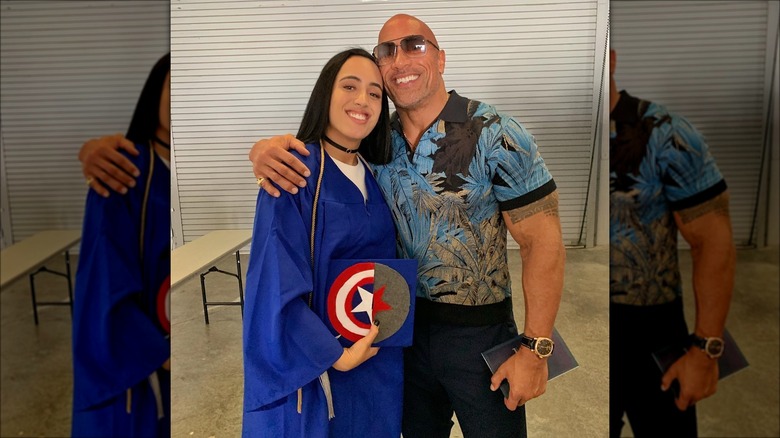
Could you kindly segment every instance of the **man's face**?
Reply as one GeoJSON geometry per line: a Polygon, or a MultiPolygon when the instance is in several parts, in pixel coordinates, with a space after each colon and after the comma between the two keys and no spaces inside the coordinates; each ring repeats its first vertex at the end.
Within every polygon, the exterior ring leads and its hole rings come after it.
{"type": "MultiPolygon", "coordinates": [[[[435,48],[432,44],[427,43],[427,51],[423,57],[409,57],[401,48],[397,46],[395,58],[390,63],[380,66],[380,71],[389,97],[398,109],[416,109],[425,106],[430,99],[439,89],[443,88],[443,75],[445,60],[444,52],[435,48]]],[[[382,43],[390,41],[398,45],[404,37],[412,35],[422,35],[428,40],[436,42],[434,35],[425,25],[416,20],[409,18],[394,18],[385,24],[379,34],[378,43],[382,43]]]]}

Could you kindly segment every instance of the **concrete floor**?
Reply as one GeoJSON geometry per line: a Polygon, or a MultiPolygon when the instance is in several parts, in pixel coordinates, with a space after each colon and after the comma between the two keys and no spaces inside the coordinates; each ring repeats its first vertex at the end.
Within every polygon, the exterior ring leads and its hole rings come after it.
{"type": "MultiPolygon", "coordinates": [[[[699,428],[701,436],[780,436],[778,361],[780,352],[778,271],[779,260],[777,248],[760,250],[742,250],[738,252],[737,282],[731,311],[727,325],[751,363],[751,367],[723,381],[717,394],[699,404],[699,428]]],[[[556,325],[580,364],[579,368],[551,382],[545,395],[528,403],[527,411],[529,436],[568,436],[598,437],[607,436],[608,421],[607,296],[608,251],[604,248],[568,250],[564,296],[556,325]]],[[[241,319],[238,306],[210,307],[210,325],[204,325],[199,281],[195,279],[175,289],[172,295],[173,375],[172,437],[234,437],[240,435],[242,394],[241,319]]],[[[0,436],[68,436],[70,426],[71,390],[70,315],[65,307],[44,307],[39,312],[41,323],[37,328],[33,323],[28,282],[25,278],[10,286],[0,294],[2,309],[0,344],[2,348],[0,436]]],[[[212,301],[230,301],[237,299],[236,279],[215,273],[206,277],[212,301]]],[[[58,277],[40,278],[40,300],[59,300],[66,296],[64,280],[58,277]]],[[[515,252],[510,258],[516,293],[519,298],[519,258],[515,252]]],[[[686,290],[690,291],[690,265],[688,253],[683,252],[682,257],[686,290]]],[[[228,257],[218,264],[222,270],[235,270],[235,261],[228,257]]],[[[522,299],[515,301],[515,315],[522,322],[522,299]]],[[[692,293],[686,295],[687,314],[692,317],[692,293]]],[[[462,437],[456,425],[451,436],[462,437]]],[[[627,427],[623,435],[631,436],[627,427]]]]}
{"type": "MultiPolygon", "coordinates": [[[[606,300],[608,253],[606,249],[567,251],[565,298],[561,306],[556,326],[580,364],[580,368],[551,382],[545,395],[528,403],[527,412],[529,435],[559,436],[574,433],[580,436],[604,436],[608,427],[607,416],[608,391],[607,328],[608,308],[606,300]]],[[[210,325],[206,326],[203,320],[199,280],[195,279],[177,289],[172,296],[173,322],[173,349],[172,374],[173,378],[172,437],[231,437],[240,435],[242,398],[241,323],[237,307],[209,307],[210,325]]],[[[207,276],[207,290],[215,290],[209,301],[230,301],[238,298],[235,279],[217,274],[207,276]]],[[[519,285],[519,255],[510,258],[515,287],[519,285]]],[[[522,322],[523,306],[521,298],[514,302],[516,319],[522,322]]],[[[222,270],[235,271],[235,262],[229,258],[219,264],[222,270]]],[[[462,437],[460,429],[455,425],[451,437],[462,437]]],[[[244,268],[249,264],[241,261],[244,268]]]]}

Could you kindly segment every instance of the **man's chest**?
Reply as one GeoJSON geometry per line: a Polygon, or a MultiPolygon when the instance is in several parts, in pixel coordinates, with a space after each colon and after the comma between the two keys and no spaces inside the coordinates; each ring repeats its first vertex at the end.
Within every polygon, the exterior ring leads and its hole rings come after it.
{"type": "Polygon", "coordinates": [[[423,134],[416,147],[412,147],[403,135],[394,130],[395,159],[390,165],[394,171],[414,175],[421,179],[430,182],[421,188],[438,193],[460,193],[470,190],[475,183],[483,183],[490,180],[490,172],[486,154],[483,149],[484,143],[480,141],[484,126],[481,119],[472,119],[464,123],[454,123],[439,121],[423,134]]]}

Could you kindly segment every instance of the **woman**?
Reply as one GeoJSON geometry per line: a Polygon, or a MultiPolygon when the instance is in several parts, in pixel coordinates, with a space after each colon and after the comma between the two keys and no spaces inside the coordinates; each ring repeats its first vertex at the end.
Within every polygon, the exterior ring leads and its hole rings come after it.
{"type": "Polygon", "coordinates": [[[243,433],[245,437],[272,436],[277,437],[400,437],[402,385],[402,349],[398,347],[370,347],[378,332],[379,319],[374,319],[367,335],[353,344],[342,337],[337,337],[328,320],[325,292],[328,262],[337,259],[392,259],[396,254],[393,219],[376,182],[356,152],[371,163],[382,164],[389,162],[389,110],[381,76],[372,56],[362,49],[352,49],[337,54],[324,66],[307,105],[297,137],[306,143],[311,155],[301,158],[311,171],[308,184],[296,196],[284,192],[280,198],[272,198],[262,189],[258,195],[248,274],[244,321],[244,373],[245,379],[243,433]]]}
{"type": "Polygon", "coordinates": [[[137,186],[126,195],[104,198],[93,191],[88,193],[75,291],[73,330],[74,386],[72,433],[73,437],[170,437],[170,327],[168,310],[170,279],[170,196],[169,146],[170,130],[170,53],[159,60],[150,73],[136,107],[127,135],[141,154],[128,157],[141,172],[137,186]]]}

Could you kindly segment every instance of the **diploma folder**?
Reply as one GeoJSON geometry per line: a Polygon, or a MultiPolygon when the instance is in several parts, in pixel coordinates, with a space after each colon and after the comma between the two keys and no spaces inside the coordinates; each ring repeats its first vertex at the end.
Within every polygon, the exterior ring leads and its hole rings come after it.
{"type": "MultiPolygon", "coordinates": [[[[552,339],[554,343],[553,353],[548,358],[548,382],[561,375],[578,367],[578,363],[562,338],[555,328],[553,329],[552,339]]],[[[522,346],[520,341],[521,335],[496,346],[482,353],[482,357],[493,374],[501,365],[521,348],[528,348],[522,346]]],[[[506,379],[501,382],[500,388],[505,398],[509,398],[509,385],[506,379]]]]}
{"type": "MultiPolygon", "coordinates": [[[[728,330],[724,329],[723,337],[724,343],[724,351],[720,358],[718,358],[719,380],[729,376],[747,367],[749,363],[728,330]]],[[[662,374],[665,374],[672,364],[685,354],[690,346],[672,345],[655,352],[652,355],[655,362],[662,374]]],[[[674,391],[675,397],[679,397],[679,383],[675,380],[670,387],[674,391]]]]}
{"type": "Polygon", "coordinates": [[[343,346],[348,347],[366,335],[374,320],[380,320],[379,333],[373,345],[379,347],[401,347],[410,346],[412,342],[417,276],[417,261],[413,259],[335,259],[330,262],[327,277],[327,319],[332,332],[339,340],[343,346]]]}

